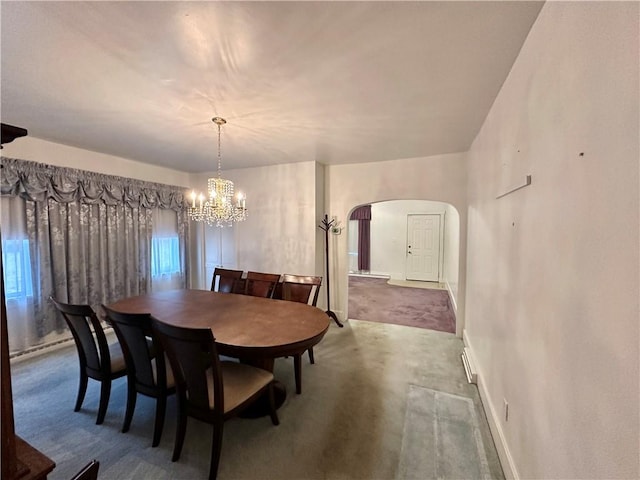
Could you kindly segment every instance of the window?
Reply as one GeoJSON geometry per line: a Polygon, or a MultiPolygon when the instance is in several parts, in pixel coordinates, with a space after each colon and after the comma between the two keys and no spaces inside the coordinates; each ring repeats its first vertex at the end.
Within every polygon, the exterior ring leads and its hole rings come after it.
{"type": "Polygon", "coordinates": [[[152,237],[151,269],[152,277],[157,277],[163,275],[181,274],[179,247],[179,240],[178,236],[173,236],[169,237],[152,237]]]}
{"type": "Polygon", "coordinates": [[[26,239],[12,239],[2,241],[2,261],[4,277],[5,295],[7,299],[24,299],[33,296],[33,286],[31,270],[31,263],[29,249],[29,241],[26,239]]]}
{"type": "Polygon", "coordinates": [[[156,292],[184,288],[186,282],[184,267],[184,246],[181,242],[178,227],[177,212],[170,209],[155,208],[152,213],[153,225],[151,245],[151,291],[156,292]]]}

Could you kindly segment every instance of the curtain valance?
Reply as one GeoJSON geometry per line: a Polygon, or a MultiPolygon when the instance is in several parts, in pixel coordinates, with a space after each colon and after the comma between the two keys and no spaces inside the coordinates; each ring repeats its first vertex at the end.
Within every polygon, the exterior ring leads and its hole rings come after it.
{"type": "Polygon", "coordinates": [[[107,205],[125,204],[130,207],[157,208],[179,210],[187,206],[185,202],[185,188],[103,174],[76,169],[5,157],[0,157],[0,194],[18,196],[36,202],[43,202],[50,198],[62,203],[78,201],[88,204],[103,203],[107,205]]]}
{"type": "Polygon", "coordinates": [[[365,205],[357,208],[352,212],[350,216],[350,220],[371,220],[371,205],[365,205]]]}

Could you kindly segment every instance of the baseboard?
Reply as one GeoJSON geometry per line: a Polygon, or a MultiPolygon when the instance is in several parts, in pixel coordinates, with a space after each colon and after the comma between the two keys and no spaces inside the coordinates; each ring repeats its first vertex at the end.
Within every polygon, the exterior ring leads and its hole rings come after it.
{"type": "Polygon", "coordinates": [[[462,334],[462,338],[464,346],[468,348],[469,348],[471,354],[473,357],[473,352],[471,351],[471,347],[467,332],[467,331],[468,330],[464,329],[462,334]]]}
{"type": "Polygon", "coordinates": [[[388,279],[392,277],[388,274],[384,273],[379,273],[375,272],[367,273],[351,272],[347,275],[354,277],[375,278],[379,278],[388,279]]]}
{"type": "Polygon", "coordinates": [[[481,400],[494,442],[503,471],[505,478],[509,480],[519,480],[519,475],[515,463],[509,450],[505,435],[500,422],[501,416],[497,413],[502,410],[496,409],[494,403],[491,398],[485,384],[481,366],[475,360],[475,356],[466,329],[463,332],[463,341],[467,351],[474,362],[477,374],[476,381],[481,400]]]}

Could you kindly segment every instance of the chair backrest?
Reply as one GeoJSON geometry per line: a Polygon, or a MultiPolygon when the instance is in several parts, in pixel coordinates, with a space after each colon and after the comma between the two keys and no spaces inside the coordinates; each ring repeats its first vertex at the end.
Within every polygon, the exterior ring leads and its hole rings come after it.
{"type": "Polygon", "coordinates": [[[215,291],[225,293],[234,293],[238,290],[235,288],[241,279],[243,272],[242,270],[235,270],[219,268],[215,268],[211,285],[211,291],[215,291]]]}
{"type": "Polygon", "coordinates": [[[318,276],[305,276],[286,274],[283,276],[282,289],[282,299],[296,302],[305,303],[316,306],[319,292],[322,280],[322,277],[318,276]]]}
{"type": "Polygon", "coordinates": [[[87,464],[80,472],[73,476],[71,480],[97,480],[98,476],[99,466],[99,461],[93,460],[87,464]]]}
{"type": "Polygon", "coordinates": [[[81,364],[87,368],[96,372],[106,373],[110,371],[111,365],[108,343],[101,324],[94,311],[90,305],[78,305],[62,303],[50,296],[50,299],[57,309],[62,315],[72,333],[80,358],[81,364]]]}
{"type": "Polygon", "coordinates": [[[245,294],[259,297],[272,298],[275,288],[279,281],[281,275],[266,273],[254,272],[248,271],[245,284],[245,294]]]}
{"type": "Polygon", "coordinates": [[[152,325],[156,338],[160,341],[167,356],[174,374],[178,394],[182,402],[188,401],[191,410],[195,410],[207,416],[213,413],[222,415],[224,411],[223,388],[221,368],[214,337],[211,330],[207,328],[188,328],[169,325],[153,318],[152,325]],[[213,382],[213,398],[209,397],[209,382],[213,382]]]}
{"type": "Polygon", "coordinates": [[[133,378],[138,386],[142,385],[150,389],[166,388],[166,367],[162,348],[154,341],[151,325],[151,315],[147,313],[142,314],[118,312],[102,305],[107,316],[107,320],[112,324],[121,345],[127,367],[127,373],[133,378]],[[154,375],[154,361],[156,370],[154,375]]]}

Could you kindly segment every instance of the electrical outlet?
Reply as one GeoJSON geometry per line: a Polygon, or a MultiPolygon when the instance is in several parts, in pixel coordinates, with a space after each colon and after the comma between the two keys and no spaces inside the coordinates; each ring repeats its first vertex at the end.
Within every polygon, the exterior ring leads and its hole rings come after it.
{"type": "Polygon", "coordinates": [[[504,417],[505,422],[508,422],[509,416],[509,405],[506,399],[503,399],[503,403],[504,417]]]}

